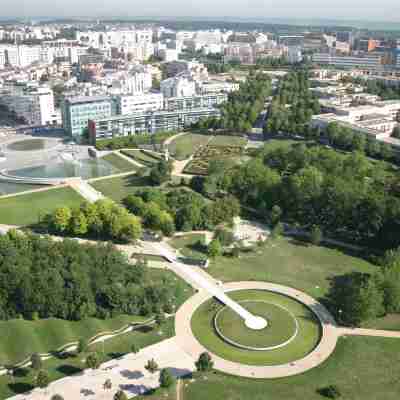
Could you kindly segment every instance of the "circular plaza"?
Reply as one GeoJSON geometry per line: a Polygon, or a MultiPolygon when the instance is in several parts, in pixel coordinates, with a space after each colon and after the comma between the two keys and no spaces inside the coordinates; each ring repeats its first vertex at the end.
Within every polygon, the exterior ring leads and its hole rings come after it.
{"type": "Polygon", "coordinates": [[[264,282],[233,282],[222,286],[229,297],[261,321],[265,321],[262,326],[256,327],[249,326],[239,315],[204,291],[200,291],[186,302],[177,312],[175,326],[178,339],[186,352],[196,358],[203,352],[211,353],[216,369],[229,374],[257,378],[275,378],[300,374],[322,363],[334,350],[338,337],[335,321],[323,305],[304,293],[288,287],[264,282]]]}

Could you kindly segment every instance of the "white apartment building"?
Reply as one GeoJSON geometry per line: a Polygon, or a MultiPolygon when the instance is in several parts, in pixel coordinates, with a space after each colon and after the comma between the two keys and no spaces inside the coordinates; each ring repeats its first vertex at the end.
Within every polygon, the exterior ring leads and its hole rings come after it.
{"type": "Polygon", "coordinates": [[[178,51],[175,49],[166,48],[162,49],[159,49],[158,54],[158,55],[163,61],[168,62],[178,61],[179,55],[178,51]]]}
{"type": "Polygon", "coordinates": [[[186,77],[180,77],[178,76],[161,81],[161,91],[164,97],[164,98],[177,97],[188,97],[196,95],[196,85],[195,81],[186,77]]]}
{"type": "Polygon", "coordinates": [[[139,112],[158,111],[163,109],[164,103],[164,97],[162,93],[146,93],[148,94],[135,95],[131,96],[127,95],[123,96],[119,96],[115,99],[117,108],[117,113],[123,115],[133,114],[134,113],[139,112]]]}
{"type": "Polygon", "coordinates": [[[336,56],[326,53],[315,53],[312,57],[312,61],[317,64],[324,65],[332,65],[340,67],[355,68],[355,67],[370,68],[378,68],[382,66],[382,56],[378,55],[369,54],[362,57],[348,56],[336,56]]]}
{"type": "Polygon", "coordinates": [[[152,87],[152,71],[145,67],[141,66],[136,66],[129,71],[123,71],[109,74],[104,77],[101,77],[100,83],[106,86],[106,91],[111,94],[117,95],[121,94],[128,95],[136,95],[148,92],[152,87]]]}
{"type": "Polygon", "coordinates": [[[199,90],[200,94],[206,94],[225,93],[229,93],[235,91],[239,89],[239,83],[222,81],[216,80],[212,80],[210,81],[204,81],[199,84],[199,90]]]}
{"type": "Polygon", "coordinates": [[[396,66],[399,70],[400,68],[400,54],[397,55],[396,64],[396,66]]]}
{"type": "Polygon", "coordinates": [[[15,112],[18,118],[23,118],[28,125],[38,126],[51,125],[59,122],[54,107],[54,97],[53,92],[50,88],[44,87],[38,87],[36,88],[27,88],[24,92],[24,94],[20,94],[9,92],[3,92],[0,96],[0,103],[5,106],[11,111],[15,112]]]}
{"type": "Polygon", "coordinates": [[[23,68],[30,65],[35,62],[40,61],[41,57],[41,46],[13,45],[0,45],[0,51],[3,55],[4,64],[9,66],[23,68]]]}
{"type": "Polygon", "coordinates": [[[301,62],[303,58],[301,48],[297,46],[289,46],[287,52],[287,57],[290,64],[296,64],[301,62]]]}

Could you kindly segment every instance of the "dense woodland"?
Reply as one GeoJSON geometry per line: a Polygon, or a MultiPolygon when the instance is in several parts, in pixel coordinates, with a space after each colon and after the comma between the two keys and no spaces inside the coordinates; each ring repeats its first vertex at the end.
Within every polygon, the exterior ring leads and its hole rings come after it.
{"type": "Polygon", "coordinates": [[[271,79],[267,74],[251,72],[246,82],[241,83],[239,90],[229,94],[228,101],[221,106],[221,118],[211,118],[199,121],[194,127],[202,130],[215,129],[221,129],[232,132],[250,132],[264,106],[267,99],[271,94],[271,79]]]}
{"type": "Polygon", "coordinates": [[[33,319],[55,317],[70,320],[78,320],[92,316],[105,318],[121,314],[146,315],[163,310],[170,312],[176,289],[171,281],[153,282],[142,263],[132,266],[123,254],[110,245],[84,245],[71,240],[53,241],[49,238],[36,235],[25,235],[12,231],[6,235],[0,236],[0,316],[2,320],[21,317],[33,319]]]}
{"type": "Polygon", "coordinates": [[[264,128],[265,134],[276,134],[280,132],[301,135],[306,133],[310,124],[312,115],[320,113],[320,106],[317,98],[309,90],[310,86],[308,78],[308,70],[300,70],[298,71],[289,73],[282,79],[271,103],[268,112],[268,118],[264,128]]]}
{"type": "Polygon", "coordinates": [[[398,176],[384,162],[373,162],[361,153],[340,154],[336,151],[319,146],[307,146],[302,144],[289,148],[281,148],[274,150],[265,150],[256,158],[244,164],[229,168],[221,168],[206,179],[202,189],[218,193],[229,193],[237,197],[243,205],[255,209],[268,220],[273,207],[279,207],[284,220],[308,229],[315,225],[319,226],[325,233],[348,241],[382,249],[394,248],[400,245],[400,194],[398,176]]]}

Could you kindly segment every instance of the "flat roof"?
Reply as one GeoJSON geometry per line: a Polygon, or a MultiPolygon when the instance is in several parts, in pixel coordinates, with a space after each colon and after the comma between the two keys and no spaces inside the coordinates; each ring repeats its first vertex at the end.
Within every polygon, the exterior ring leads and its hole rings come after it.
{"type": "Polygon", "coordinates": [[[110,101],[110,98],[107,96],[78,96],[80,97],[76,97],[67,99],[67,101],[71,104],[91,103],[95,102],[106,101],[110,101]]]}

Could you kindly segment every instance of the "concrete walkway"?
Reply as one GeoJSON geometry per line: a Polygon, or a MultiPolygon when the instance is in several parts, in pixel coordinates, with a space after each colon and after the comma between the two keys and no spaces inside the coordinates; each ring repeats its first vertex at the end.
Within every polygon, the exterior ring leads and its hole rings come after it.
{"type": "Polygon", "coordinates": [[[105,363],[97,370],[86,370],[82,373],[52,382],[46,390],[36,389],[31,392],[15,396],[9,399],[16,400],[37,400],[50,399],[52,395],[59,394],[65,399],[77,400],[82,399],[113,400],[115,393],[122,389],[129,398],[135,397],[159,386],[159,371],[153,374],[144,369],[148,360],[154,359],[160,368],[169,368],[174,377],[181,377],[189,374],[195,369],[194,360],[184,352],[175,337],[144,348],[137,354],[132,353],[118,359],[111,360],[105,363]],[[108,378],[112,383],[112,389],[108,390],[102,387],[108,378]]]}
{"type": "Polygon", "coordinates": [[[73,178],[68,180],[68,182],[69,186],[77,192],[84,198],[88,201],[92,203],[93,203],[104,198],[104,195],[96,190],[88,183],[80,178],[73,178]]]}
{"type": "Polygon", "coordinates": [[[182,278],[190,282],[194,282],[197,287],[202,289],[222,302],[236,313],[245,321],[246,325],[251,326],[256,322],[257,317],[252,314],[237,302],[233,300],[228,296],[225,293],[212,279],[208,279],[208,274],[200,274],[197,269],[191,268],[187,268],[187,265],[179,262],[177,258],[176,251],[164,242],[153,244],[153,247],[164,257],[173,264],[174,269],[178,275],[184,277],[182,278]]]}

